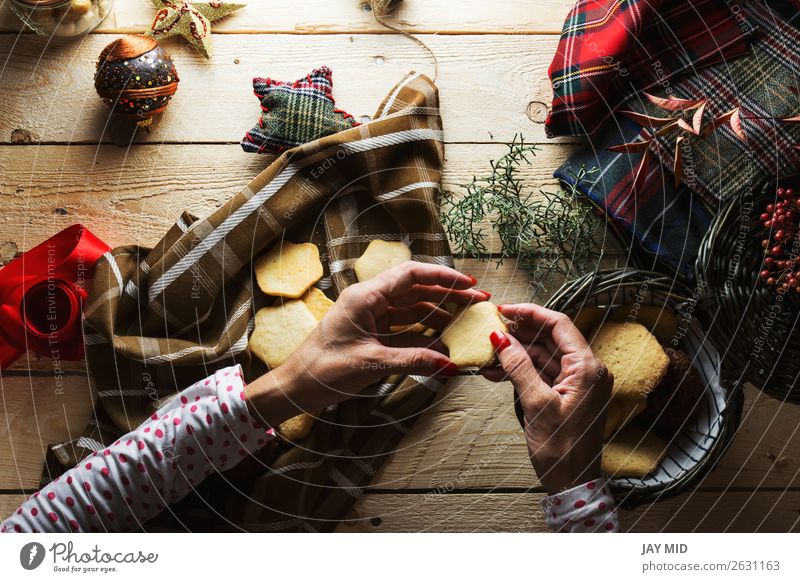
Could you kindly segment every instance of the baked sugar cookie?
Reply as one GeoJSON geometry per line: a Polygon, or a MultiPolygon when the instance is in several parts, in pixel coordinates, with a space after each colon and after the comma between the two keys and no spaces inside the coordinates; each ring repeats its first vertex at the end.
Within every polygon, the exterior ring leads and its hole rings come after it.
{"type": "Polygon", "coordinates": [[[258,286],[265,294],[289,298],[299,298],[313,285],[323,277],[323,269],[317,247],[312,243],[305,243],[299,244],[283,241],[276,244],[267,254],[260,257],[254,262],[254,269],[258,286]]]}
{"type": "Polygon", "coordinates": [[[587,340],[591,338],[592,333],[603,320],[607,318],[608,312],[605,308],[587,306],[571,316],[573,323],[587,340]]]}
{"type": "Polygon", "coordinates": [[[672,310],[668,307],[661,307],[649,305],[643,305],[635,307],[630,305],[624,305],[615,309],[611,315],[610,319],[616,321],[635,321],[643,325],[663,344],[668,344],[675,338],[678,327],[678,322],[672,310]]]}
{"type": "Polygon", "coordinates": [[[354,268],[358,281],[362,282],[374,277],[382,272],[387,270],[404,262],[411,260],[412,254],[408,246],[404,243],[399,241],[393,242],[389,242],[381,240],[372,240],[361,256],[355,263],[354,268]]]}
{"type": "Polygon", "coordinates": [[[647,401],[645,398],[637,399],[632,399],[614,398],[609,402],[606,422],[604,430],[604,439],[611,437],[614,433],[628,425],[632,419],[644,411],[647,406],[647,401]]]}
{"type": "Polygon", "coordinates": [[[466,306],[458,311],[451,322],[442,333],[441,340],[448,347],[450,360],[460,369],[487,366],[493,363],[495,359],[495,349],[492,345],[489,336],[494,331],[507,332],[507,327],[495,305],[488,301],[484,301],[466,306]]]}
{"type": "Polygon", "coordinates": [[[291,442],[295,442],[308,436],[315,422],[315,418],[311,415],[306,413],[301,414],[287,420],[280,424],[278,430],[279,434],[286,440],[291,442]]]}
{"type": "Polygon", "coordinates": [[[612,440],[604,445],[602,453],[601,468],[609,477],[636,477],[641,478],[655,471],[658,467],[666,452],[667,446],[665,442],[653,433],[632,425],[617,433],[612,440]]]}
{"type": "Polygon", "coordinates": [[[621,322],[607,321],[599,326],[591,338],[590,345],[595,354],[608,368],[614,376],[613,398],[642,399],[660,383],[666,373],[669,363],[669,358],[655,337],[642,324],[631,322],[621,322]]]}
{"type": "Polygon", "coordinates": [[[390,326],[390,333],[416,333],[420,334],[424,333],[429,329],[424,325],[420,323],[413,323],[415,324],[403,325],[396,325],[390,326]]]}
{"type": "Polygon", "coordinates": [[[301,298],[311,312],[317,320],[321,320],[330,308],[334,305],[334,301],[330,300],[319,288],[312,287],[301,298]]]}
{"type": "Polygon", "coordinates": [[[255,328],[249,340],[249,346],[252,352],[272,369],[284,363],[301,344],[316,326],[318,321],[302,300],[290,300],[278,305],[260,309],[255,315],[255,328]]]}

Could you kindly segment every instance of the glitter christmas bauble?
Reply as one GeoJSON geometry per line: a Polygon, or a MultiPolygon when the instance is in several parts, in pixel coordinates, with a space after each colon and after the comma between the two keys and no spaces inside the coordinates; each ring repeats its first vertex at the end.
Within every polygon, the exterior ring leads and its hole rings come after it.
{"type": "Polygon", "coordinates": [[[153,116],[160,113],[166,108],[177,89],[179,80],[174,64],[169,54],[160,47],[154,39],[141,35],[127,35],[109,44],[100,54],[95,75],[95,88],[102,99],[116,113],[125,117],[135,119],[140,126],[147,127],[152,121],[153,116]]]}

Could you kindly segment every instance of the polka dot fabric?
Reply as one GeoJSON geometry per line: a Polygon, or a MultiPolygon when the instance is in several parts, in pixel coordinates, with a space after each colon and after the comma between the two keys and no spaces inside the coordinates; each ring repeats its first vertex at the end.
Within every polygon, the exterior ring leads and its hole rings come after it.
{"type": "Polygon", "coordinates": [[[600,478],[559,493],[542,499],[541,504],[544,510],[548,526],[555,531],[574,533],[603,532],[610,533],[619,532],[619,521],[613,497],[610,492],[605,478],[600,478]]]}
{"type": "Polygon", "coordinates": [[[237,366],[224,369],[184,390],[135,430],[122,437],[112,445],[85,458],[75,467],[26,500],[18,510],[0,526],[1,532],[92,532],[141,530],[142,524],[185,496],[210,473],[230,469],[252,452],[262,447],[272,435],[249,412],[246,405],[241,369],[237,366]]]}

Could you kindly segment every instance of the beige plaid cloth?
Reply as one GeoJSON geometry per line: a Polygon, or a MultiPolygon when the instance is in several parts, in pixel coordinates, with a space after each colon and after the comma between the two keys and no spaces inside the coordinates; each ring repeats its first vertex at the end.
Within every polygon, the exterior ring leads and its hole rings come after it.
{"type": "MultiPolygon", "coordinates": [[[[408,241],[416,261],[452,265],[450,249],[438,218],[438,200],[444,151],[437,88],[425,76],[412,73],[390,91],[371,122],[287,151],[220,209],[201,221],[186,212],[153,249],[124,245],[100,259],[85,312],[87,356],[91,382],[99,400],[85,433],[76,440],[50,447],[45,481],[136,426],[177,391],[231,363],[241,364],[249,380],[265,372],[263,365],[251,356],[247,346],[256,310],[268,301],[254,286],[251,260],[280,240],[313,241],[320,250],[326,273],[318,286],[333,298],[356,280],[352,266],[372,239],[408,241]]],[[[352,400],[325,411],[310,436],[298,446],[283,444],[257,458],[248,458],[230,474],[210,477],[192,496],[163,514],[150,529],[285,531],[323,531],[333,529],[364,490],[384,460],[442,386],[434,379],[419,377],[391,377],[352,400]]]]}

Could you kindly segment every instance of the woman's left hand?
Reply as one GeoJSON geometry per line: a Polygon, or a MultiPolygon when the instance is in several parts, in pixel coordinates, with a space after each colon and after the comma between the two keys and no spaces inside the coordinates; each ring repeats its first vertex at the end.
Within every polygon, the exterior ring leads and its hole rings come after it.
{"type": "Polygon", "coordinates": [[[392,374],[455,375],[457,368],[443,352],[443,347],[437,339],[413,332],[392,332],[391,327],[419,323],[439,331],[448,324],[452,316],[438,305],[444,303],[465,304],[487,300],[489,294],[472,288],[477,280],[455,270],[442,266],[409,261],[364,282],[346,288],[317,327],[285,363],[248,386],[248,398],[269,423],[274,424],[276,415],[285,417],[278,422],[304,411],[317,411],[348,398],[374,383],[392,374]]]}

